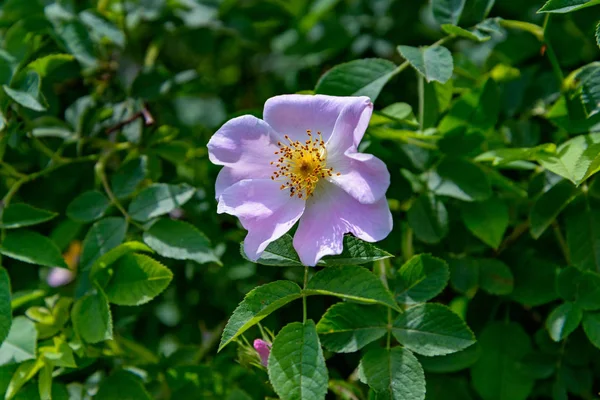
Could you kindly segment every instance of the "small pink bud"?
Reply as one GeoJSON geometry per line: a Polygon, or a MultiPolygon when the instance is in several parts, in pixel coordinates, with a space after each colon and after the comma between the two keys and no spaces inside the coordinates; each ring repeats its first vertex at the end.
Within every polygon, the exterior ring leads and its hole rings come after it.
{"type": "Polygon", "coordinates": [[[261,360],[261,364],[265,367],[267,367],[268,359],[270,354],[271,348],[271,344],[261,339],[255,339],[254,343],[253,341],[253,346],[259,355],[261,360]]]}
{"type": "Polygon", "coordinates": [[[63,286],[71,282],[74,278],[74,274],[71,270],[59,267],[55,267],[50,270],[50,272],[47,277],[47,282],[49,286],[54,287],[58,287],[63,286]]]}

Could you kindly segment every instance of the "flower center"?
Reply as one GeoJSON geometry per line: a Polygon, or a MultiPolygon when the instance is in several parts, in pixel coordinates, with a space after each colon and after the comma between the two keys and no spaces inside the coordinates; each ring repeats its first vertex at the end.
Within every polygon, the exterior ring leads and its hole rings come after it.
{"type": "Polygon", "coordinates": [[[311,131],[307,130],[308,139],[303,143],[299,141],[292,141],[287,134],[284,138],[290,143],[286,144],[278,142],[279,150],[274,153],[279,156],[279,160],[269,163],[277,168],[271,177],[272,180],[279,180],[284,182],[279,189],[283,190],[289,188],[290,190],[290,197],[307,198],[312,195],[319,179],[333,175],[333,168],[326,168],[327,151],[320,132],[317,132],[317,138],[314,138],[311,131]]]}

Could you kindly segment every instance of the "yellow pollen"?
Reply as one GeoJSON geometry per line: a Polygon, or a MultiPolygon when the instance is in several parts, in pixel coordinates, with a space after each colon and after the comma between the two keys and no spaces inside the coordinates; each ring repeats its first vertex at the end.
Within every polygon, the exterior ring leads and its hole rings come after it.
{"type": "MultiPolygon", "coordinates": [[[[334,176],[333,168],[326,168],[327,151],[320,132],[317,132],[317,137],[313,138],[312,132],[307,130],[308,139],[304,142],[296,141],[292,141],[287,134],[283,137],[290,143],[286,144],[278,142],[279,150],[275,154],[281,156],[275,162],[276,169],[270,179],[282,181],[281,190],[290,189],[290,197],[307,198],[312,195],[319,180],[319,179],[334,176]]],[[[271,166],[275,163],[271,161],[271,166]]]]}

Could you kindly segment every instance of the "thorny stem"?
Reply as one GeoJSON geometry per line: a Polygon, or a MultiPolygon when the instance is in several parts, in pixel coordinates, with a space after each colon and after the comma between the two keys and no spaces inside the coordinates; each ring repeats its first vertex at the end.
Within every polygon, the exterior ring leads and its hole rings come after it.
{"type": "Polygon", "coordinates": [[[304,275],[303,293],[302,297],[303,307],[303,322],[305,325],[307,318],[307,311],[306,296],[307,298],[305,291],[307,286],[308,280],[308,266],[305,266],[304,275]]]}

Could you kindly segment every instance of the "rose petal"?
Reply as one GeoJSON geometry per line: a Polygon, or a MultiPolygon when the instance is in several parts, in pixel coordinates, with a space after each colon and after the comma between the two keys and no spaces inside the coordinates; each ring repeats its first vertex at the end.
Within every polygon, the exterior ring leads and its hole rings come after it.
{"type": "Polygon", "coordinates": [[[224,124],[212,137],[207,145],[209,152],[209,160],[217,165],[226,166],[219,175],[216,189],[218,198],[225,189],[243,179],[254,178],[269,178],[275,169],[269,164],[277,158],[274,153],[279,150],[276,143],[280,139],[270,126],[263,121],[253,116],[245,115],[231,120],[224,124]]]}
{"type": "Polygon", "coordinates": [[[369,242],[373,242],[384,239],[391,232],[392,226],[392,218],[387,201],[383,198],[372,204],[362,204],[337,186],[325,181],[320,181],[312,197],[308,200],[293,241],[294,247],[304,265],[314,266],[323,256],[328,255],[340,254],[343,249],[343,234],[349,232],[361,239],[369,242]]]}
{"type": "MultiPolygon", "coordinates": [[[[289,135],[292,140],[306,141],[306,131],[310,130],[315,134],[320,131],[325,142],[330,139],[339,116],[344,108],[367,102],[371,104],[367,97],[343,97],[319,95],[299,95],[295,94],[278,96],[271,98],[265,103],[263,115],[266,122],[277,132],[282,136],[289,135]]],[[[358,143],[364,132],[365,126],[359,136],[358,143]]],[[[353,127],[350,132],[354,131],[353,127]]]]}
{"type": "Polygon", "coordinates": [[[265,367],[267,367],[269,355],[270,355],[271,348],[271,344],[261,339],[255,339],[253,343],[253,347],[257,352],[258,353],[261,360],[261,364],[265,367]]]}
{"type": "Polygon", "coordinates": [[[295,223],[303,213],[306,201],[289,196],[289,190],[280,190],[280,183],[267,179],[248,179],[241,181],[226,189],[220,197],[217,212],[230,214],[238,217],[242,225],[248,232],[244,242],[244,249],[249,259],[256,262],[268,244],[284,235],[295,223]]]}

